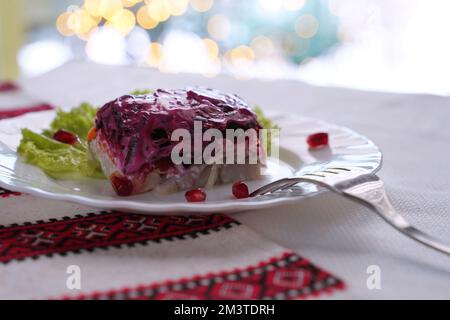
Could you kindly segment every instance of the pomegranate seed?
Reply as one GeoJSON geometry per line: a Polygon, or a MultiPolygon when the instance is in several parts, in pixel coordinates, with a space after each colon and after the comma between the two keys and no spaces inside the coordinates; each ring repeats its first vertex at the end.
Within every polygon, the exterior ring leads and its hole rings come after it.
{"type": "Polygon", "coordinates": [[[202,202],[206,200],[206,194],[200,189],[193,189],[191,190],[190,190],[185,193],[185,197],[188,202],[202,202]]]}
{"type": "Polygon", "coordinates": [[[74,145],[78,140],[77,136],[74,134],[70,132],[61,129],[54,133],[53,138],[54,139],[60,142],[67,144],[74,145]]]}
{"type": "Polygon", "coordinates": [[[244,183],[240,181],[237,182],[232,185],[232,192],[235,198],[239,199],[248,198],[249,196],[249,190],[248,186],[244,183]]]}
{"type": "Polygon", "coordinates": [[[133,189],[133,185],[131,181],[126,177],[120,175],[116,173],[113,173],[110,178],[111,182],[112,185],[118,196],[128,196],[132,194],[133,189]]]}
{"type": "Polygon", "coordinates": [[[307,137],[307,141],[308,145],[311,149],[315,149],[323,147],[328,145],[329,139],[328,133],[320,132],[322,133],[318,133],[312,134],[307,137]]]}

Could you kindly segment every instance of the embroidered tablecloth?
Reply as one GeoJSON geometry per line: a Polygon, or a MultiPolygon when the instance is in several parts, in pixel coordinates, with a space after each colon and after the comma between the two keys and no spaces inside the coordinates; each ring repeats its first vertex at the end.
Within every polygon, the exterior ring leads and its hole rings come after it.
{"type": "MultiPolygon", "coordinates": [[[[133,288],[198,276],[205,277],[209,273],[231,272],[236,268],[241,270],[282,257],[284,253],[304,256],[333,273],[345,282],[345,290],[335,291],[329,298],[450,298],[450,261],[448,257],[420,245],[394,230],[377,216],[360,205],[330,193],[320,195],[295,204],[236,214],[227,218],[236,220],[229,229],[216,227],[206,235],[200,232],[195,239],[182,240],[176,237],[156,243],[153,239],[146,246],[136,242],[134,248],[109,246],[108,250],[96,249],[81,249],[79,255],[69,252],[48,257],[44,254],[35,260],[28,258],[23,261],[12,260],[0,268],[0,283],[8,283],[8,287],[0,286],[1,295],[36,297],[60,296],[65,293],[76,296],[79,292],[67,292],[65,280],[68,276],[65,268],[73,262],[72,257],[83,257],[95,262],[95,268],[81,266],[83,294],[89,295],[98,289],[102,295],[109,290],[121,290],[125,286],[133,288]],[[367,285],[375,271],[379,270],[379,287],[367,285]],[[140,277],[142,271],[126,269],[137,264],[145,267],[145,278],[140,277]],[[106,284],[96,288],[94,279],[106,284]]],[[[2,93],[0,97],[1,106],[11,111],[18,107],[41,105],[43,101],[62,108],[70,108],[84,101],[101,104],[120,94],[137,89],[161,87],[174,88],[196,85],[203,85],[238,94],[250,103],[261,105],[264,109],[296,113],[350,127],[373,140],[383,151],[384,163],[379,175],[384,181],[393,204],[407,219],[424,230],[450,244],[450,153],[449,142],[450,98],[441,96],[365,92],[339,88],[315,87],[296,81],[278,81],[240,80],[225,76],[210,78],[196,75],[160,73],[149,68],[112,67],[82,62],[73,62],[35,79],[22,79],[18,82],[30,98],[2,93]]],[[[20,224],[42,220],[47,224],[53,219],[75,219],[76,214],[84,215],[99,212],[69,204],[40,200],[26,195],[1,198],[0,225],[20,224]]],[[[296,288],[302,282],[307,286],[306,292],[314,291],[316,277],[294,272],[284,274],[296,288]]],[[[282,294],[298,295],[288,289],[282,294]]],[[[319,281],[317,288],[323,287],[325,282],[319,281]]],[[[246,286],[239,286],[246,293],[246,286]]],[[[270,276],[264,279],[280,279],[270,276]]]]}

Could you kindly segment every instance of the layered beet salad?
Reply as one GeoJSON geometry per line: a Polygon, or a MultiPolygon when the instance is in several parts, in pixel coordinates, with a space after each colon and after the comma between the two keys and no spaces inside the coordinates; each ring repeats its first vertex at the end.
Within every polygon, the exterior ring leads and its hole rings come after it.
{"type": "Polygon", "coordinates": [[[206,88],[196,87],[176,90],[150,90],[138,91],[122,96],[99,107],[85,102],[69,110],[59,109],[49,127],[39,133],[26,128],[22,129],[22,137],[17,151],[25,162],[37,166],[53,179],[69,180],[84,179],[108,179],[119,196],[127,196],[148,191],[153,191],[164,194],[187,189],[185,196],[188,201],[203,201],[206,196],[204,190],[221,183],[233,183],[232,193],[235,198],[245,198],[249,193],[244,181],[258,178],[266,156],[266,150],[271,150],[270,130],[276,128],[257,106],[252,108],[238,96],[206,88]],[[217,161],[217,156],[222,154],[222,161],[217,161]],[[179,139],[187,133],[188,139],[179,139]],[[219,145],[222,149],[210,146],[219,145]],[[227,135],[231,130],[232,136],[227,135]]]}
{"type": "MultiPolygon", "coordinates": [[[[218,129],[226,138],[226,129],[253,129],[257,131],[262,128],[256,115],[248,105],[236,95],[223,93],[216,90],[204,88],[189,88],[191,89],[168,90],[159,89],[150,94],[134,95],[125,95],[107,103],[97,111],[95,125],[88,133],[88,146],[90,153],[101,165],[101,169],[119,195],[124,196],[154,190],[161,193],[167,193],[196,188],[210,187],[218,184],[259,178],[261,162],[250,164],[208,164],[195,162],[176,164],[172,161],[172,150],[180,142],[170,139],[175,129],[185,129],[194,135],[194,122],[201,122],[201,130],[218,129]]],[[[201,146],[193,145],[192,154],[198,148],[205,148],[208,142],[202,142],[201,146]]],[[[261,153],[261,144],[258,137],[258,149],[261,153]]]]}

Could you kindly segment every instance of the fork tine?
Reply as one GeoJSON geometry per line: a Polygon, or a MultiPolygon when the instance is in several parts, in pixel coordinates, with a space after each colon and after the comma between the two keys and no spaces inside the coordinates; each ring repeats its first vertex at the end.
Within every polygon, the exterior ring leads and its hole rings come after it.
{"type": "Polygon", "coordinates": [[[330,169],[326,169],[328,170],[323,170],[322,172],[334,174],[340,174],[339,170],[338,172],[334,171],[333,171],[330,169]]]}
{"type": "Polygon", "coordinates": [[[250,197],[259,196],[257,195],[262,195],[280,190],[280,188],[289,183],[291,183],[291,179],[289,178],[282,178],[284,179],[277,180],[262,187],[252,192],[249,196],[250,197]]]}
{"type": "Polygon", "coordinates": [[[292,180],[290,183],[286,183],[286,184],[280,187],[280,190],[284,190],[289,188],[299,183],[301,181],[293,179],[292,180]]]}
{"type": "MultiPolygon", "coordinates": [[[[253,197],[270,193],[280,190],[284,190],[300,182],[299,178],[282,178],[284,179],[277,180],[264,186],[263,186],[253,192],[248,196],[253,197]]],[[[316,178],[326,178],[331,175],[339,175],[342,173],[351,171],[350,169],[342,167],[330,167],[320,171],[315,171],[308,173],[303,174],[303,178],[308,179],[308,176],[311,177],[313,183],[318,183],[316,178]]]]}
{"type": "Polygon", "coordinates": [[[329,169],[341,171],[352,171],[348,168],[338,167],[329,167],[331,168],[327,168],[329,169]]]}

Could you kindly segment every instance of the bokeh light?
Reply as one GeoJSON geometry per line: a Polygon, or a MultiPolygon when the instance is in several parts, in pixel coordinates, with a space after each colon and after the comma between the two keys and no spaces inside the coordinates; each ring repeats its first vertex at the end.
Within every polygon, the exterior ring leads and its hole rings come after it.
{"type": "Polygon", "coordinates": [[[112,27],[102,26],[92,33],[86,45],[85,51],[89,59],[96,62],[108,64],[125,64],[128,60],[126,50],[126,42],[122,34],[112,27]]]}
{"type": "Polygon", "coordinates": [[[163,47],[160,43],[154,42],[150,44],[150,45],[147,52],[146,62],[148,66],[155,67],[160,67],[163,61],[163,47]]]}
{"type": "Polygon", "coordinates": [[[219,47],[217,43],[214,40],[206,38],[202,40],[204,41],[203,42],[206,47],[208,54],[208,56],[212,59],[214,59],[218,57],[219,53],[219,47]]]}
{"type": "Polygon", "coordinates": [[[257,36],[251,41],[250,45],[254,52],[256,57],[258,58],[262,58],[271,56],[274,52],[275,48],[273,41],[269,38],[265,36],[257,36]]]}
{"type": "MultiPolygon", "coordinates": [[[[445,13],[450,7],[444,0],[428,5],[420,0],[390,1],[356,0],[249,0],[243,1],[221,0],[98,0],[56,1],[59,7],[46,7],[51,0],[26,2],[31,4],[24,17],[26,37],[25,42],[33,43],[47,39],[55,39],[68,48],[73,57],[107,63],[149,65],[168,72],[190,72],[211,76],[221,72],[247,77],[260,77],[270,79],[282,77],[292,77],[315,82],[322,78],[337,83],[354,81],[359,85],[361,79],[368,73],[394,72],[387,61],[393,59],[398,71],[418,68],[416,61],[428,61],[421,73],[430,74],[429,79],[437,79],[436,74],[450,74],[436,71],[432,74],[430,70],[441,70],[437,61],[445,61],[449,51],[441,31],[448,25],[445,13]],[[346,66],[345,73],[337,67],[332,72],[328,65],[328,60],[332,64],[342,61],[346,66]],[[62,3],[71,4],[62,12],[56,12],[62,3]],[[401,46],[392,44],[394,37],[401,40],[401,46]],[[429,52],[441,59],[428,59],[429,52]],[[54,25],[54,29],[48,28],[49,18],[54,25]],[[381,54],[388,50],[385,43],[390,43],[389,53],[381,54]],[[397,49],[404,58],[397,59],[397,49]],[[43,18],[40,10],[48,10],[43,18]],[[54,32],[58,32],[62,36],[54,38],[54,32]],[[96,42],[102,43],[106,49],[102,49],[96,42]],[[311,70],[319,70],[315,76],[311,70]],[[428,68],[432,61],[434,68],[428,68]]],[[[406,81],[392,81],[391,86],[407,86],[406,81]]],[[[25,76],[32,67],[28,62],[21,71],[25,76]]],[[[365,79],[371,83],[377,79],[365,79]]]]}
{"type": "Polygon", "coordinates": [[[151,42],[150,37],[147,31],[140,27],[135,27],[129,34],[126,40],[127,42],[127,53],[134,59],[135,59],[138,64],[145,62],[146,54],[151,42]]]}
{"type": "Polygon", "coordinates": [[[128,34],[134,27],[136,23],[136,19],[134,13],[127,9],[123,9],[116,13],[110,21],[112,27],[113,27],[121,33],[124,34],[128,34]]]}
{"type": "Polygon", "coordinates": [[[242,59],[250,61],[254,60],[255,56],[253,51],[252,48],[249,47],[245,45],[242,45],[235,48],[231,51],[231,59],[236,61],[240,59],[242,59]]]}
{"type": "Polygon", "coordinates": [[[129,8],[127,7],[132,7],[138,3],[142,2],[142,0],[121,0],[123,6],[129,8]]]}
{"type": "Polygon", "coordinates": [[[61,66],[72,58],[73,58],[71,51],[61,43],[55,41],[47,40],[26,45],[19,51],[17,59],[19,64],[22,69],[27,70],[27,74],[30,76],[35,76],[54,68],[61,66]]]}
{"type": "Polygon", "coordinates": [[[110,20],[123,9],[122,1],[118,0],[104,0],[102,1],[101,10],[101,16],[105,18],[106,20],[110,20]]]}
{"type": "Polygon", "coordinates": [[[84,5],[85,10],[91,15],[94,16],[102,16],[102,7],[101,9],[102,4],[102,0],[85,0],[84,5]]]}
{"type": "MultiPolygon", "coordinates": [[[[254,67],[264,65],[269,70],[271,64],[288,56],[296,65],[317,49],[311,46],[311,39],[317,34],[319,27],[319,15],[311,13],[311,3],[306,0],[250,0],[244,3],[228,3],[211,0],[83,0],[81,7],[73,4],[57,18],[56,29],[65,37],[74,36],[87,42],[84,48],[89,59],[100,62],[105,58],[105,63],[125,63],[129,60],[157,68],[163,72],[194,72],[212,77],[222,70],[230,72],[240,79],[251,77],[254,67]],[[260,9],[252,19],[256,19],[251,24],[236,18],[231,8],[253,8],[260,9]],[[275,26],[284,28],[283,35],[266,32],[275,26]],[[115,51],[110,57],[106,57],[109,49],[115,51]]],[[[329,0],[319,0],[324,2],[331,8],[333,2],[329,0]]]]}
{"type": "Polygon", "coordinates": [[[68,21],[71,15],[71,13],[67,12],[63,12],[65,13],[60,14],[57,19],[56,22],[56,27],[59,33],[65,36],[70,36],[74,34],[74,32],[70,27],[69,29],[68,21]]]}
{"type": "Polygon", "coordinates": [[[87,33],[93,28],[97,25],[95,21],[90,15],[88,12],[83,9],[77,9],[77,10],[71,13],[67,20],[67,27],[71,30],[76,34],[82,35],[87,33]]]}
{"type": "Polygon", "coordinates": [[[148,10],[147,6],[142,6],[138,11],[136,15],[137,21],[139,25],[145,29],[152,29],[156,27],[159,23],[159,22],[151,18],[149,14],[149,10],[148,10]]]}
{"type": "Polygon", "coordinates": [[[229,35],[231,31],[231,25],[230,21],[227,16],[226,16],[222,14],[214,14],[208,21],[207,29],[211,37],[217,40],[225,40],[229,35]]]}
{"type": "Polygon", "coordinates": [[[149,16],[154,20],[160,22],[166,21],[170,17],[171,13],[170,8],[168,1],[169,0],[146,0],[147,8],[149,16]]]}
{"type": "Polygon", "coordinates": [[[187,0],[168,0],[169,8],[171,15],[176,16],[178,16],[183,15],[186,11],[188,7],[189,1],[187,0]]]}
{"type": "Polygon", "coordinates": [[[214,0],[190,0],[190,3],[193,9],[199,12],[205,12],[209,10],[210,10],[214,3],[214,0]]]}
{"type": "Polygon", "coordinates": [[[295,30],[298,36],[302,38],[307,39],[311,38],[315,36],[319,28],[319,23],[316,17],[312,15],[308,14],[305,14],[298,18],[295,23],[295,30]]]}

